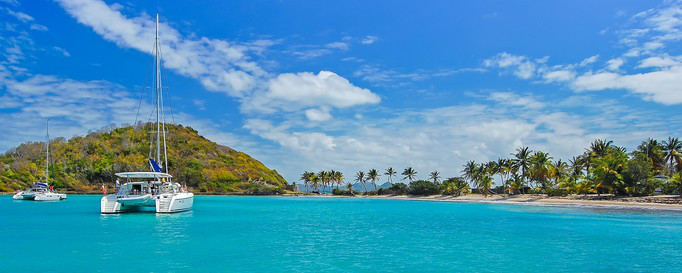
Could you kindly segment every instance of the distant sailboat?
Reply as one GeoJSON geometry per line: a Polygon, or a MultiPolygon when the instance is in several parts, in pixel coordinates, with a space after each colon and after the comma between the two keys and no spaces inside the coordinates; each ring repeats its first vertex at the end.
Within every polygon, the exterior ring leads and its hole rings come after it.
{"type": "Polygon", "coordinates": [[[161,81],[161,65],[158,20],[158,13],[156,19],[156,35],[155,44],[156,76],[156,139],[155,160],[149,157],[150,172],[132,172],[116,173],[117,178],[116,182],[118,193],[107,195],[101,198],[101,213],[106,214],[141,210],[145,207],[155,207],[156,213],[171,213],[192,210],[194,193],[189,192],[178,183],[172,181],[172,177],[168,172],[167,152],[165,128],[165,120],[163,106],[163,93],[161,81]],[[125,179],[124,183],[119,188],[119,179],[125,179]],[[164,163],[163,168],[159,165],[160,161],[164,163]]]}
{"type": "Polygon", "coordinates": [[[53,192],[49,184],[49,146],[50,142],[49,133],[49,119],[46,125],[46,158],[45,179],[45,183],[36,182],[32,185],[26,190],[17,192],[13,197],[13,199],[18,200],[51,201],[57,201],[66,199],[67,195],[62,193],[53,192]]]}

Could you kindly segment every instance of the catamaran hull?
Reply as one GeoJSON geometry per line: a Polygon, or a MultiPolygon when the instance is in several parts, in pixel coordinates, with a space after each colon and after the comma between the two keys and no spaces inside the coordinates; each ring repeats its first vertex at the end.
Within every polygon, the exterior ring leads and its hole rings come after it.
{"type": "Polygon", "coordinates": [[[67,194],[57,193],[39,193],[41,194],[36,194],[34,198],[35,201],[56,201],[65,200],[67,196],[65,195],[67,194]]]}
{"type": "Polygon", "coordinates": [[[13,197],[14,200],[34,200],[35,198],[35,193],[29,193],[21,191],[21,192],[16,193],[13,197]]]}
{"type": "Polygon", "coordinates": [[[17,192],[14,196],[13,194],[13,199],[16,200],[22,200],[24,199],[23,194],[23,192],[17,192]]]}
{"type": "Polygon", "coordinates": [[[109,214],[122,213],[132,211],[139,211],[143,210],[143,207],[155,207],[155,212],[160,213],[173,213],[191,210],[193,205],[193,193],[176,193],[174,194],[162,194],[153,196],[153,198],[146,202],[140,203],[129,203],[130,200],[121,200],[115,195],[107,195],[101,198],[101,214],[109,214]]]}
{"type": "Polygon", "coordinates": [[[166,194],[156,195],[156,213],[173,213],[191,210],[193,206],[193,193],[188,193],[184,192],[182,193],[166,194]]]}

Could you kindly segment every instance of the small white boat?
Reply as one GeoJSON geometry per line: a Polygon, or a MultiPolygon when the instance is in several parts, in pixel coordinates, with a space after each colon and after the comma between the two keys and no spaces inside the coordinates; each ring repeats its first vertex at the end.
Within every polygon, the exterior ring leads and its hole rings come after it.
{"type": "Polygon", "coordinates": [[[23,200],[46,201],[57,201],[66,199],[66,194],[61,193],[53,192],[51,187],[49,185],[49,145],[50,141],[49,134],[49,119],[46,126],[47,131],[46,138],[46,156],[45,179],[45,183],[41,183],[37,182],[32,185],[28,190],[22,191],[18,191],[13,197],[14,200],[23,200]]]}

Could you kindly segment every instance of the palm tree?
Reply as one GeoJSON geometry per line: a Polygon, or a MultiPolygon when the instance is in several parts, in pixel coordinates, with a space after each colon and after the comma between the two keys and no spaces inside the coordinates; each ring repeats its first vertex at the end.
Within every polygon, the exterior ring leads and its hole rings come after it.
{"type": "Polygon", "coordinates": [[[311,176],[311,184],[314,190],[313,191],[313,192],[317,192],[319,194],[320,192],[319,188],[321,180],[319,176],[313,173],[311,176]]]}
{"type": "Polygon", "coordinates": [[[550,165],[550,178],[554,178],[554,185],[558,185],[564,182],[564,180],[569,173],[569,168],[568,164],[560,159],[550,165]]]}
{"type": "Polygon", "coordinates": [[[468,179],[472,184],[474,184],[476,179],[477,168],[478,166],[475,161],[468,161],[464,166],[464,168],[462,172],[464,178],[468,179]]]}
{"type": "Polygon", "coordinates": [[[521,170],[521,177],[522,185],[521,185],[524,195],[525,193],[524,182],[528,175],[527,171],[529,167],[531,154],[533,152],[527,147],[521,147],[516,149],[516,153],[511,155],[515,157],[513,161],[516,168],[521,170]]]}
{"type": "Polygon", "coordinates": [[[300,178],[299,181],[303,181],[305,188],[308,189],[309,185],[312,181],[312,175],[313,177],[314,173],[308,171],[304,171],[306,172],[302,173],[300,178]]]}
{"type": "Polygon", "coordinates": [[[336,183],[336,179],[334,179],[334,176],[336,176],[336,172],[335,170],[331,170],[326,173],[329,175],[329,190],[331,191],[332,188],[334,188],[334,183],[336,183]]]}
{"type": "Polygon", "coordinates": [[[488,194],[491,193],[491,189],[493,182],[493,180],[489,175],[485,174],[487,175],[483,175],[479,181],[477,186],[486,198],[488,194]]]}
{"type": "Polygon", "coordinates": [[[367,178],[372,182],[375,191],[377,190],[376,183],[377,180],[379,180],[380,175],[379,175],[377,170],[375,169],[370,169],[367,174],[367,178]]]}
{"type": "Polygon", "coordinates": [[[336,171],[333,177],[336,183],[336,188],[338,189],[340,184],[344,181],[343,173],[339,171],[336,171]]]}
{"type": "Polygon", "coordinates": [[[391,184],[393,184],[392,179],[392,177],[396,175],[398,173],[391,167],[390,167],[385,170],[387,172],[383,173],[388,177],[388,182],[391,184]]]}
{"type": "Polygon", "coordinates": [[[550,174],[551,162],[552,157],[548,153],[539,151],[535,152],[531,158],[531,176],[533,181],[534,179],[537,188],[537,183],[540,183],[544,191],[549,187],[548,182],[548,178],[550,178],[550,174]]]}
{"type": "Polygon", "coordinates": [[[665,166],[665,161],[663,158],[662,152],[663,146],[656,140],[649,138],[637,147],[635,153],[639,153],[643,155],[646,159],[650,161],[652,165],[651,168],[657,173],[663,169],[660,168],[665,166]]]}
{"type": "Polygon", "coordinates": [[[353,190],[353,183],[349,182],[346,185],[346,186],[349,191],[351,195],[354,195],[353,190]]]}
{"type": "Polygon", "coordinates": [[[438,184],[440,180],[440,172],[436,171],[434,171],[430,173],[430,178],[433,182],[434,184],[438,184]]]}
{"type": "Polygon", "coordinates": [[[317,175],[320,181],[322,188],[322,190],[323,192],[329,180],[329,175],[327,171],[319,171],[317,175]]]}
{"type": "Polygon", "coordinates": [[[402,174],[404,176],[403,180],[408,179],[410,183],[412,182],[415,177],[417,173],[412,167],[409,167],[403,170],[402,174]]]}
{"type": "Polygon", "coordinates": [[[365,194],[367,191],[365,184],[366,180],[365,177],[365,173],[362,171],[358,171],[355,176],[355,181],[361,183],[361,184],[363,187],[365,194]]]}
{"type": "Polygon", "coordinates": [[[593,142],[592,142],[590,147],[588,150],[590,153],[598,157],[603,157],[607,153],[613,142],[614,141],[608,141],[600,139],[598,139],[593,142]]]}
{"type": "Polygon", "coordinates": [[[677,162],[677,170],[682,169],[682,166],[679,164],[682,163],[682,143],[676,138],[669,137],[668,140],[663,142],[664,159],[668,164],[670,177],[675,173],[675,165],[677,162]]]}
{"type": "Polygon", "coordinates": [[[503,190],[507,188],[507,181],[509,180],[509,176],[512,172],[513,168],[513,162],[509,159],[500,159],[502,158],[498,159],[498,173],[500,176],[502,184],[503,190]]]}
{"type": "Polygon", "coordinates": [[[583,165],[581,157],[577,157],[573,156],[569,161],[569,165],[571,184],[570,183],[571,187],[566,189],[570,192],[574,191],[579,179],[582,174],[582,169],[583,165]]]}

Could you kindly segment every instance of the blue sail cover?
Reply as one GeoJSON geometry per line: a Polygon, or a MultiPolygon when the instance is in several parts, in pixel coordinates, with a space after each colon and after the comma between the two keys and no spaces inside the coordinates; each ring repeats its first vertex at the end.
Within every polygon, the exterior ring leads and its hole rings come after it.
{"type": "Polygon", "coordinates": [[[47,187],[49,186],[45,183],[37,182],[33,184],[36,186],[41,187],[47,187]]]}
{"type": "Polygon", "coordinates": [[[162,170],[158,163],[152,159],[149,159],[149,163],[153,172],[161,172],[162,170]]]}

